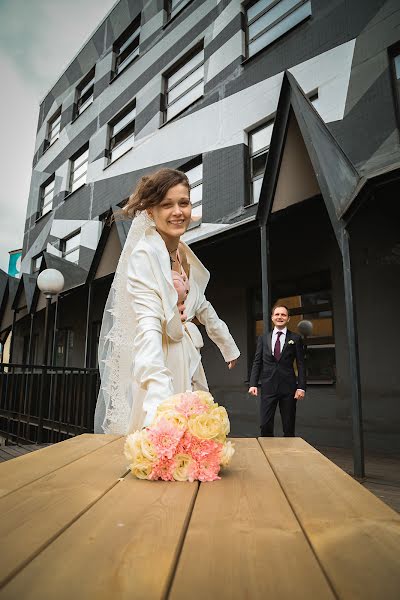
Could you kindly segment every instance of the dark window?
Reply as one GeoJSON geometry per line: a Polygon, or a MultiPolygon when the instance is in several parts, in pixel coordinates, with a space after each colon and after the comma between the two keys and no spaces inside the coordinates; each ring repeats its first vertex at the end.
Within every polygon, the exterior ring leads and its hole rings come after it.
{"type": "Polygon", "coordinates": [[[77,87],[76,94],[76,106],[74,118],[78,117],[84,110],[90,106],[93,101],[94,84],[95,72],[94,66],[93,68],[80,83],[77,87]]]}
{"type": "Polygon", "coordinates": [[[80,187],[86,184],[87,173],[88,165],[88,159],[89,149],[87,146],[85,149],[80,151],[81,152],[71,159],[70,181],[69,190],[71,193],[80,187]]]}
{"type": "Polygon", "coordinates": [[[397,117],[400,129],[400,47],[397,45],[391,53],[392,78],[395,95],[395,101],[397,112],[397,117]]]}
{"type": "Polygon", "coordinates": [[[61,329],[56,332],[55,357],[55,366],[64,367],[72,366],[72,358],[74,343],[74,334],[72,329],[61,329]]]}
{"type": "Polygon", "coordinates": [[[60,248],[64,259],[74,263],[78,263],[79,257],[79,250],[81,233],[80,230],[67,237],[61,240],[60,248]]]}
{"type": "Polygon", "coordinates": [[[115,55],[114,70],[114,76],[124,70],[139,54],[140,23],[140,14],[123,33],[114,44],[113,49],[115,55]]]}
{"type": "Polygon", "coordinates": [[[196,100],[204,94],[204,48],[192,54],[183,62],[181,61],[169,74],[165,76],[165,88],[166,106],[164,114],[164,120],[166,121],[172,118],[182,111],[196,100]]]}
{"type": "Polygon", "coordinates": [[[136,116],[136,103],[134,101],[128,104],[109,124],[110,130],[110,138],[108,156],[110,162],[119,157],[132,147],[134,143],[135,120],[136,116]]]}
{"type": "Polygon", "coordinates": [[[42,261],[42,255],[40,254],[32,258],[32,265],[31,272],[34,273],[38,272],[40,269],[42,261]]]}
{"type": "MultiPolygon", "coordinates": [[[[318,384],[331,384],[336,382],[335,344],[332,299],[331,291],[326,289],[321,291],[300,293],[296,295],[277,298],[275,303],[284,305],[289,307],[291,317],[290,318],[289,329],[298,333],[298,326],[300,322],[306,320],[311,322],[312,328],[310,335],[303,336],[306,353],[307,382],[318,384]]],[[[264,328],[262,317],[261,295],[257,290],[256,301],[255,336],[262,335],[264,328]]]]}
{"type": "Polygon", "coordinates": [[[250,4],[246,7],[247,25],[247,55],[250,57],[273,42],[278,38],[286,33],[298,24],[311,15],[311,0],[259,0],[250,4]]]}
{"type": "Polygon", "coordinates": [[[40,189],[40,197],[38,215],[39,217],[44,215],[51,211],[53,207],[54,192],[55,182],[55,176],[53,175],[51,179],[46,182],[40,189]]]}
{"type": "Polygon", "coordinates": [[[53,116],[48,122],[47,132],[46,147],[48,147],[54,143],[58,139],[60,134],[61,114],[61,109],[60,107],[53,116]]]}
{"type": "Polygon", "coordinates": [[[172,18],[192,0],[167,0],[166,3],[167,17],[169,21],[172,18]]]}

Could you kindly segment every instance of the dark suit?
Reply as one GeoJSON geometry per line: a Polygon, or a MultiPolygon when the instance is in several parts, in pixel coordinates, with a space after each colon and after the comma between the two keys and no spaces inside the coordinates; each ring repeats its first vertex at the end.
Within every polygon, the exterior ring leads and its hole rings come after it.
{"type": "Polygon", "coordinates": [[[285,437],[294,437],[295,431],[296,401],[294,395],[297,389],[306,390],[304,355],[303,343],[300,335],[287,330],[285,343],[282,349],[280,360],[275,359],[271,345],[272,336],[271,332],[263,335],[258,338],[257,346],[250,379],[250,387],[257,387],[260,378],[261,380],[260,418],[261,424],[261,436],[269,437],[273,436],[274,420],[277,405],[279,405],[285,437]],[[298,374],[297,380],[293,366],[296,359],[298,374]]]}

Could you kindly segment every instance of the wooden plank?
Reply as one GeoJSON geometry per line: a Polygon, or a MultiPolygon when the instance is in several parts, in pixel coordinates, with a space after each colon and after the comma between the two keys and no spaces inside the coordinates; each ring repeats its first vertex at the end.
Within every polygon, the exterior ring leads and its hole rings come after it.
{"type": "Polygon", "coordinates": [[[301,439],[260,438],[261,445],[288,499],[327,575],[338,597],[345,600],[351,598],[397,600],[400,596],[400,516],[329,460],[301,439]]]}
{"type": "Polygon", "coordinates": [[[210,600],[226,598],[233,600],[272,598],[276,600],[292,599],[333,599],[334,595],[256,439],[236,439],[236,451],[231,464],[219,481],[201,484],[169,596],[170,600],[205,599],[210,600]]]}
{"type": "Polygon", "coordinates": [[[126,472],[126,460],[123,454],[124,439],[120,438],[47,475],[0,499],[0,538],[2,542],[2,553],[0,563],[0,586],[2,585],[40,552],[74,521],[117,483],[119,478],[126,472]]]}
{"type": "Polygon", "coordinates": [[[84,434],[70,439],[24,455],[7,462],[0,465],[0,498],[58,469],[113,441],[120,436],[84,434]]]}
{"type": "Polygon", "coordinates": [[[74,523],[0,591],[0,600],[22,598],[26,600],[68,600],[72,598],[88,600],[108,600],[113,597],[122,600],[152,600],[164,598],[173,572],[199,484],[138,481],[129,474],[74,523]]]}

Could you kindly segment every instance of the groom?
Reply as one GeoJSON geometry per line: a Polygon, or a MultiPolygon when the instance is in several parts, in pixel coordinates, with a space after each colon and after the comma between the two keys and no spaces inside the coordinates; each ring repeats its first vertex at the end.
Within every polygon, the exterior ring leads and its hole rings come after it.
{"type": "Polygon", "coordinates": [[[267,333],[259,337],[251,374],[249,393],[254,396],[258,395],[257,385],[261,374],[261,399],[260,403],[261,437],[274,437],[274,418],[278,402],[280,410],[284,434],[285,437],[295,437],[295,427],[296,405],[297,401],[304,398],[306,385],[305,378],[304,350],[301,336],[288,330],[287,325],[290,319],[288,307],[279,305],[275,305],[272,310],[271,319],[274,326],[272,333],[267,333]],[[292,365],[296,359],[298,375],[297,379],[292,365]]]}

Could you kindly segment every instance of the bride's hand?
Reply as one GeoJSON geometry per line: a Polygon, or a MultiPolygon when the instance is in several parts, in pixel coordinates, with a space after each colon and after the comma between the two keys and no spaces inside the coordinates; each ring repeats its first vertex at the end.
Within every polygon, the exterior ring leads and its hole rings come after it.
{"type": "Polygon", "coordinates": [[[233,360],[228,362],[228,369],[230,369],[230,370],[234,368],[235,367],[237,363],[237,359],[235,359],[233,360]]]}

